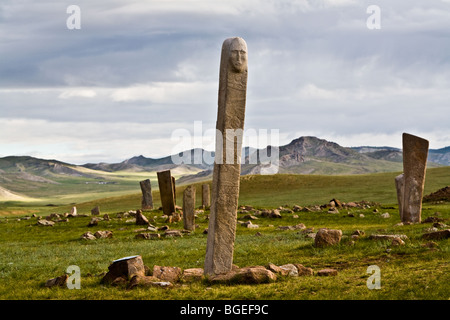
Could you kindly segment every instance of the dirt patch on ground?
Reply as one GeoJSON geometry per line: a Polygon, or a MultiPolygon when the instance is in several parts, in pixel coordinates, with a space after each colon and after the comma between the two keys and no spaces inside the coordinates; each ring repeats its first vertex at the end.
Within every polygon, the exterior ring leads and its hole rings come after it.
{"type": "Polygon", "coordinates": [[[450,187],[448,186],[445,187],[437,191],[423,197],[423,201],[426,202],[445,201],[450,201],[450,187]]]}

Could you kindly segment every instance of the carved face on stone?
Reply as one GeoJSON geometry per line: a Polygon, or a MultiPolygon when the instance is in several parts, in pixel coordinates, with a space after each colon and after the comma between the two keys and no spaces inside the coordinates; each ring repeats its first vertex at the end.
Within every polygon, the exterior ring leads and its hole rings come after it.
{"type": "Polygon", "coordinates": [[[240,73],[246,70],[247,70],[247,48],[246,44],[244,40],[240,38],[234,38],[231,44],[230,49],[230,61],[231,69],[235,72],[240,73]]]}

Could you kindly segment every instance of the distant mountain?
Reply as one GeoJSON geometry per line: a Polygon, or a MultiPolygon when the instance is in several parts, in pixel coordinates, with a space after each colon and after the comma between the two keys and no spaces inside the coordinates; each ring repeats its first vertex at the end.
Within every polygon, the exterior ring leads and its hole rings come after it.
{"type": "MultiPolygon", "coordinates": [[[[142,155],[134,157],[118,163],[90,163],[80,166],[62,162],[57,160],[47,160],[30,157],[10,157],[0,158],[0,187],[4,188],[3,194],[13,197],[9,192],[19,195],[33,189],[38,189],[45,185],[54,185],[63,184],[69,179],[82,179],[77,183],[84,183],[85,179],[94,179],[98,181],[107,181],[111,179],[108,173],[122,172],[153,172],[170,169],[185,175],[178,179],[179,183],[188,183],[211,179],[213,169],[212,160],[215,152],[209,152],[202,149],[192,149],[175,155],[158,158],[147,158],[142,155]],[[181,164],[173,163],[173,159],[188,160],[181,164]]],[[[402,151],[396,148],[388,147],[375,147],[367,146],[348,148],[340,146],[336,143],[315,137],[307,136],[292,140],[289,144],[278,147],[269,146],[262,149],[256,149],[248,147],[243,149],[241,171],[242,175],[266,173],[319,174],[329,175],[342,174],[359,174],[368,173],[402,171],[402,151]],[[263,161],[262,155],[270,155],[279,153],[278,167],[269,167],[263,161]]],[[[439,149],[429,149],[428,167],[434,167],[444,165],[450,165],[450,147],[439,149]]]]}

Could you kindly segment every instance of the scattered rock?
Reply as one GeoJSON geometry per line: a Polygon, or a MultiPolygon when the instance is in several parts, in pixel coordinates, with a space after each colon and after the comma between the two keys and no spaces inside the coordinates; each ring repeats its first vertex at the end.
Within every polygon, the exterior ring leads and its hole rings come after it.
{"type": "Polygon", "coordinates": [[[387,212],[382,214],[379,216],[382,218],[390,218],[389,212],[388,214],[387,212]]]}
{"type": "MultiPolygon", "coordinates": [[[[145,269],[141,255],[131,256],[119,259],[112,262],[108,268],[109,270],[107,274],[102,278],[101,283],[111,284],[112,282],[116,281],[117,278],[121,278],[126,281],[130,279],[135,275],[141,276],[145,276],[145,269]]],[[[118,281],[123,281],[119,279],[118,281]]]]}
{"type": "Polygon", "coordinates": [[[132,289],[136,287],[157,287],[168,288],[173,286],[174,285],[170,282],[166,281],[161,281],[157,278],[153,276],[134,275],[129,282],[127,287],[128,289],[132,289]]]}
{"type": "Polygon", "coordinates": [[[400,246],[405,245],[405,243],[402,239],[398,237],[394,237],[392,240],[391,245],[394,246],[400,246]]]}
{"type": "Polygon", "coordinates": [[[160,239],[160,237],[161,237],[159,233],[140,233],[135,236],[136,239],[160,239]]]}
{"type": "Polygon", "coordinates": [[[186,269],[184,270],[182,275],[182,279],[188,281],[200,281],[203,279],[204,275],[204,269],[202,268],[189,268],[191,269],[186,269]]]}
{"type": "Polygon", "coordinates": [[[136,216],[136,224],[139,225],[149,225],[149,222],[147,218],[143,215],[141,210],[137,210],[136,213],[135,218],[136,216]]]}
{"type": "Polygon", "coordinates": [[[99,219],[97,218],[92,218],[88,225],[86,226],[90,227],[97,226],[99,221],[99,219]]]}
{"type": "Polygon", "coordinates": [[[48,220],[40,219],[42,220],[38,220],[36,224],[38,225],[45,226],[54,226],[55,222],[48,220]]]}
{"type": "Polygon", "coordinates": [[[106,221],[110,221],[111,220],[109,215],[108,214],[104,214],[103,216],[103,220],[106,221]]]}
{"type": "Polygon", "coordinates": [[[167,237],[182,237],[182,235],[181,231],[177,230],[167,230],[164,232],[164,236],[167,237]]]}
{"type": "Polygon", "coordinates": [[[329,229],[325,228],[320,228],[316,234],[315,239],[315,246],[317,247],[321,247],[329,245],[334,245],[339,243],[341,239],[342,235],[342,231],[340,230],[329,229]]]}
{"type": "Polygon", "coordinates": [[[286,265],[281,265],[280,268],[287,271],[289,276],[298,276],[298,272],[297,267],[293,264],[284,264],[286,265]]]}
{"type": "Polygon", "coordinates": [[[275,209],[271,211],[269,215],[270,218],[282,218],[282,217],[278,209],[275,209]]]}
{"type": "Polygon", "coordinates": [[[403,240],[405,240],[409,238],[405,235],[386,235],[378,234],[374,234],[369,236],[369,239],[376,240],[391,240],[395,238],[399,238],[403,240]]]}
{"type": "Polygon", "coordinates": [[[328,211],[328,213],[333,214],[337,214],[339,213],[339,209],[338,211],[337,207],[331,207],[328,211]]]}
{"type": "Polygon", "coordinates": [[[182,272],[181,268],[177,267],[159,266],[155,265],[153,268],[153,277],[155,277],[159,279],[164,281],[175,282],[179,281],[180,278],[182,274],[182,272]]]}
{"type": "Polygon", "coordinates": [[[94,235],[97,239],[102,238],[112,238],[113,234],[111,231],[105,230],[107,231],[98,231],[94,233],[94,235]]]}
{"type": "Polygon", "coordinates": [[[432,248],[436,248],[438,245],[439,244],[433,241],[430,241],[428,242],[427,243],[422,245],[423,247],[432,248]]]}
{"type": "Polygon", "coordinates": [[[91,232],[87,232],[83,234],[80,238],[86,240],[95,240],[97,239],[91,232]]]}
{"type": "Polygon", "coordinates": [[[365,232],[361,230],[356,230],[354,231],[353,231],[351,235],[364,236],[365,234],[365,232]]]}
{"type": "Polygon", "coordinates": [[[300,212],[303,208],[301,206],[295,205],[293,207],[293,211],[296,212],[300,212]]]}
{"type": "Polygon", "coordinates": [[[305,267],[301,264],[294,264],[296,267],[298,271],[298,276],[312,276],[314,273],[312,268],[306,267],[305,267]]]}
{"type": "Polygon", "coordinates": [[[224,283],[254,284],[265,283],[276,281],[277,278],[275,274],[262,266],[253,266],[255,267],[238,268],[240,269],[233,270],[227,273],[213,276],[208,279],[213,282],[224,283]]]}
{"type": "Polygon", "coordinates": [[[279,275],[285,276],[289,274],[289,270],[287,269],[282,268],[272,263],[269,263],[266,268],[272,272],[276,274],[281,274],[279,275]]]}
{"type": "Polygon", "coordinates": [[[327,269],[323,269],[319,271],[318,271],[317,275],[320,276],[337,276],[338,272],[338,271],[334,269],[326,268],[327,269]]]}
{"type": "Polygon", "coordinates": [[[53,287],[57,286],[62,287],[66,287],[67,285],[67,281],[69,276],[66,274],[63,275],[52,279],[47,280],[45,284],[45,287],[53,287]]]}
{"type": "Polygon", "coordinates": [[[446,229],[444,230],[427,233],[422,236],[423,239],[434,240],[446,239],[450,237],[450,229],[446,229]]]}

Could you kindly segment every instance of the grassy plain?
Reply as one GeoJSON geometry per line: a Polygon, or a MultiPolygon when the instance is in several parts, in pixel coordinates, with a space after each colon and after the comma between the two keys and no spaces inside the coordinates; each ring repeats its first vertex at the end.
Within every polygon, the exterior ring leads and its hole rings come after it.
{"type": "MultiPolygon", "coordinates": [[[[235,248],[234,263],[240,266],[299,263],[318,271],[324,268],[336,268],[340,273],[334,277],[281,277],[274,283],[255,285],[219,285],[206,282],[176,284],[172,289],[152,288],[137,288],[132,290],[101,285],[100,280],[112,261],[121,257],[140,254],[147,265],[177,266],[183,268],[203,267],[206,245],[206,236],[202,231],[208,227],[207,211],[198,214],[196,231],[181,238],[164,238],[157,240],[138,240],[134,238],[139,227],[125,219],[116,219],[116,213],[136,209],[141,205],[139,191],[124,195],[117,190],[86,195],[82,189],[78,202],[76,197],[62,198],[58,206],[46,206],[41,203],[0,203],[0,283],[0,299],[150,299],[154,300],[191,299],[207,300],[214,299],[273,299],[278,300],[337,299],[349,300],[372,299],[421,299],[446,300],[450,298],[449,273],[450,269],[449,240],[436,240],[433,248],[423,246],[430,241],[421,239],[425,229],[431,227],[430,223],[395,227],[399,220],[393,179],[397,173],[382,173],[368,175],[336,176],[283,175],[265,176],[245,176],[241,178],[240,205],[253,205],[256,209],[324,204],[334,197],[344,202],[365,200],[379,203],[369,208],[341,210],[339,214],[329,214],[326,209],[319,212],[282,213],[282,219],[262,218],[252,221],[260,227],[252,230],[238,225],[235,248]],[[111,221],[102,221],[95,227],[87,227],[90,217],[70,218],[68,222],[56,223],[54,227],[36,226],[36,218],[22,220],[17,218],[25,215],[68,212],[75,203],[79,213],[89,213],[92,206],[99,205],[101,212],[111,214],[111,221]],[[332,247],[318,248],[313,246],[314,241],[297,230],[279,230],[278,226],[292,226],[300,223],[317,230],[322,227],[342,229],[344,237],[340,244],[332,247]],[[78,265],[81,270],[81,289],[44,288],[45,280],[64,274],[69,265],[78,265]],[[375,233],[404,234],[408,236],[405,246],[392,246],[390,242],[370,240],[368,236],[375,233]],[[371,265],[378,265],[381,271],[381,290],[369,290],[366,284],[369,275],[366,268],[371,265]],[[99,230],[113,230],[113,238],[88,241],[79,239],[84,232],[99,230]],[[364,230],[366,235],[352,244],[350,236],[355,229],[364,230]],[[390,213],[390,218],[382,218],[381,213],[390,213]]],[[[450,184],[450,167],[428,169],[425,190],[426,195],[450,184]]],[[[424,203],[422,217],[435,216],[450,222],[450,203],[424,203]]],[[[144,211],[147,217],[154,219],[154,226],[166,225],[160,210],[144,211]]],[[[181,206],[183,185],[177,188],[177,204],[181,206]]],[[[154,192],[155,207],[160,206],[159,193],[155,187],[154,192]]],[[[183,229],[182,222],[170,224],[170,229],[183,229]]],[[[197,206],[201,202],[200,184],[197,184],[197,206]]],[[[238,213],[238,221],[244,221],[244,213],[238,213]]]]}

